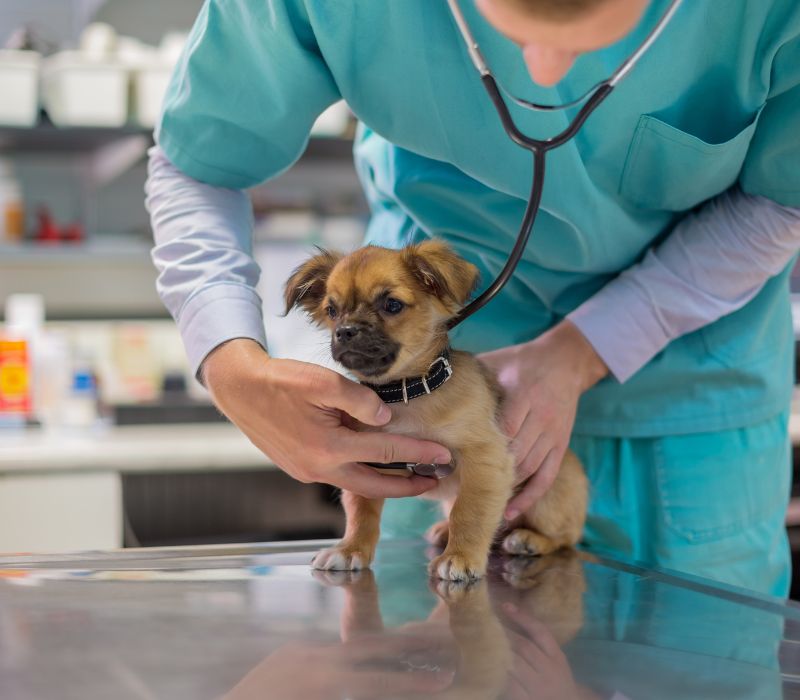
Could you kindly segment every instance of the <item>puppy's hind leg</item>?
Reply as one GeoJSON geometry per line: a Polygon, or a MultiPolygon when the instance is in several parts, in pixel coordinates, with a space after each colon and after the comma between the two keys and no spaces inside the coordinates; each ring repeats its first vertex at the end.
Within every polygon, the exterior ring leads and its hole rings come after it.
{"type": "Polygon", "coordinates": [[[522,527],[512,530],[505,538],[503,542],[503,548],[507,553],[515,555],[532,556],[543,556],[551,553],[559,549],[562,545],[559,539],[544,535],[527,528],[522,527]]]}
{"type": "Polygon", "coordinates": [[[425,539],[431,544],[437,547],[446,547],[449,537],[449,520],[442,520],[432,525],[425,534],[425,539]]]}
{"type": "Polygon", "coordinates": [[[549,554],[563,547],[572,547],[580,541],[586,516],[588,497],[588,483],[582,466],[577,458],[572,452],[568,451],[563,459],[558,476],[548,492],[522,516],[522,526],[511,531],[504,539],[502,547],[508,554],[532,556],[549,554]]]}
{"type": "Polygon", "coordinates": [[[368,499],[350,492],[342,491],[342,500],[346,516],[346,529],[344,537],[335,547],[320,551],[312,561],[313,568],[323,570],[358,570],[369,567],[373,559],[380,532],[380,518],[384,499],[368,499]]]}
{"type": "Polygon", "coordinates": [[[453,505],[453,500],[442,501],[442,507],[445,517],[445,519],[435,523],[429,528],[425,534],[425,539],[431,544],[437,547],[446,547],[449,537],[449,515],[453,505]]]}

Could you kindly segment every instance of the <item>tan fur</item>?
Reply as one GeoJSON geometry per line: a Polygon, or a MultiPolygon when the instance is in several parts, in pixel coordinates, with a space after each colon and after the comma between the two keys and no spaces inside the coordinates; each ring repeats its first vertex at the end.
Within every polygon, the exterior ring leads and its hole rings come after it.
{"type": "MultiPolygon", "coordinates": [[[[467,300],[477,280],[476,268],[457,256],[445,243],[431,241],[399,251],[366,246],[346,257],[322,252],[297,269],[286,285],[287,310],[297,303],[319,324],[333,329],[338,321],[378,324],[384,333],[401,346],[395,361],[379,378],[366,378],[376,384],[425,373],[447,343],[445,324],[467,300]],[[383,314],[374,300],[387,292],[408,306],[394,317],[383,314]],[[336,322],[327,317],[327,307],[332,304],[339,312],[336,322]]],[[[435,537],[447,546],[430,564],[431,572],[444,579],[459,580],[481,577],[485,572],[489,550],[501,526],[504,508],[513,493],[514,460],[498,421],[501,405],[501,391],[488,369],[469,353],[452,352],[453,377],[434,392],[405,404],[392,404],[393,420],[379,430],[435,441],[451,449],[456,470],[424,496],[445,502],[449,515],[447,529],[440,525],[435,537]]],[[[524,555],[545,554],[576,544],[581,536],[587,506],[588,484],[576,455],[568,452],[554,485],[537,504],[514,522],[502,545],[508,553],[524,555]]],[[[348,524],[344,539],[332,550],[321,553],[315,561],[316,568],[359,568],[370,564],[378,539],[381,502],[346,493],[343,499],[348,524]]],[[[362,430],[378,430],[363,425],[362,430]]]]}

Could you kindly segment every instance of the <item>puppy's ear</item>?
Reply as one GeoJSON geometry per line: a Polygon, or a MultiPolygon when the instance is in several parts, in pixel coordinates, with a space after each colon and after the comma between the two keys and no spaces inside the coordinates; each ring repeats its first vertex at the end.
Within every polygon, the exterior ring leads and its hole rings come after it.
{"type": "Polygon", "coordinates": [[[407,265],[422,286],[440,299],[448,306],[456,305],[460,307],[466,304],[478,283],[479,274],[476,267],[459,256],[444,242],[436,240],[429,240],[407,248],[404,252],[407,265]]]}
{"type": "Polygon", "coordinates": [[[285,308],[284,316],[292,309],[297,305],[311,315],[316,310],[326,293],[326,283],[332,269],[341,258],[341,254],[318,248],[318,254],[312,257],[295,269],[286,284],[284,292],[285,308]]]}

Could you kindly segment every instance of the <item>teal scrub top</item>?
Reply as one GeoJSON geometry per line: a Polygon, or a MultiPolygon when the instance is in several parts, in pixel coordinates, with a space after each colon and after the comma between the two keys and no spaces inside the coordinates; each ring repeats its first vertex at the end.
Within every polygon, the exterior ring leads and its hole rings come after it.
{"type": "MultiPolygon", "coordinates": [[[[443,238],[479,267],[485,285],[500,271],[517,233],[531,182],[531,156],[508,139],[470,61],[444,0],[208,0],[200,13],[165,100],[157,139],[169,159],[189,176],[217,186],[245,189],[283,172],[302,154],[315,118],[331,103],[343,97],[361,122],[355,150],[357,166],[373,212],[367,239],[392,248],[429,237],[443,238]]],[[[453,332],[453,345],[477,352],[533,339],[569,313],[666,236],[685,213],[737,183],[746,192],[800,208],[800,4],[795,0],[691,0],[684,2],[660,39],[568,144],[550,153],[541,209],[529,246],[514,278],[498,298],[453,332]]],[[[672,343],[624,385],[609,377],[582,396],[575,428],[576,433],[632,437],[712,431],[744,426],[776,415],[789,403],[792,386],[793,341],[787,268],[742,309],[672,343]]],[[[532,84],[518,47],[484,21],[470,0],[462,0],[464,12],[495,75],[516,94],[541,102],[566,103],[609,74],[635,49],[667,7],[667,0],[653,0],[636,30],[612,46],[581,56],[566,78],[552,89],[532,84]]],[[[556,113],[535,113],[511,107],[518,124],[528,134],[544,138],[562,130],[578,108],[556,113]]]]}

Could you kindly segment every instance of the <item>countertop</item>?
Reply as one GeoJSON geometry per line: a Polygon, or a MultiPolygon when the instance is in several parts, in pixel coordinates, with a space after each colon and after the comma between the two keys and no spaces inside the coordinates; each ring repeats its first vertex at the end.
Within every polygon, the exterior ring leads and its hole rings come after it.
{"type": "Polygon", "coordinates": [[[425,547],[415,543],[388,543],[381,547],[373,570],[355,574],[311,572],[308,560],[321,543],[301,543],[145,550],[46,557],[19,557],[0,559],[0,696],[5,700],[148,700],[410,698],[661,699],[741,699],[797,697],[800,668],[800,608],[739,590],[581,553],[563,552],[543,558],[493,558],[488,578],[469,586],[427,580],[425,547]]]}

